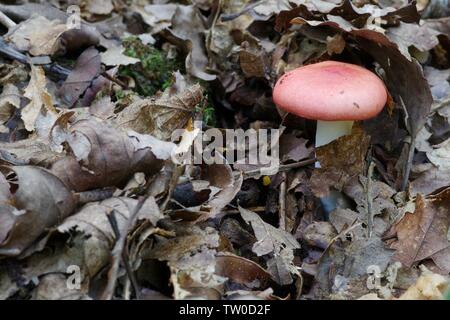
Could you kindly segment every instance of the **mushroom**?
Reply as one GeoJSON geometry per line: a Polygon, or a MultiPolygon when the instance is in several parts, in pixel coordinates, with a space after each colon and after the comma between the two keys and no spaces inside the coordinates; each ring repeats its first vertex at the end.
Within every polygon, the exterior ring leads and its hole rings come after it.
{"type": "Polygon", "coordinates": [[[350,134],[354,120],[365,120],[376,116],[383,108],[387,100],[387,90],[381,79],[373,73],[366,69],[356,65],[333,61],[326,61],[301,67],[284,74],[277,82],[273,91],[273,100],[279,108],[301,117],[317,121],[316,140],[316,147],[324,145],[344,135],[350,134]]]}
{"type": "MultiPolygon", "coordinates": [[[[387,101],[388,93],[382,80],[372,72],[362,67],[351,64],[333,61],[326,61],[301,67],[284,74],[277,82],[273,91],[273,100],[279,108],[298,116],[317,121],[315,147],[321,147],[342,136],[350,134],[354,120],[365,120],[375,117],[383,108],[387,101]]],[[[335,198],[332,203],[323,203],[331,210],[336,206],[335,198]]],[[[316,162],[316,167],[320,167],[320,163],[316,162]]]]}

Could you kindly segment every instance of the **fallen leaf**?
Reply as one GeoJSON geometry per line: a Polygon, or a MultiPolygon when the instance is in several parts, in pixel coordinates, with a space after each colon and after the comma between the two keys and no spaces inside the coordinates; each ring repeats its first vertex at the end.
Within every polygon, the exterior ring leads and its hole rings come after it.
{"type": "Polygon", "coordinates": [[[313,150],[311,147],[307,147],[308,142],[309,141],[303,138],[299,138],[294,135],[290,134],[283,134],[280,138],[279,145],[280,143],[280,154],[282,162],[291,161],[297,162],[304,159],[308,158],[312,154],[313,150]]]}
{"type": "Polygon", "coordinates": [[[87,0],[87,1],[85,5],[85,10],[86,10],[90,13],[96,15],[107,15],[111,13],[113,11],[114,7],[112,1],[113,0],[87,0]]]}
{"type": "Polygon", "coordinates": [[[402,294],[399,298],[399,300],[443,300],[445,292],[449,286],[449,282],[446,278],[441,275],[437,274],[428,271],[421,275],[420,277],[414,285],[408,288],[406,292],[402,294]]]}
{"type": "Polygon", "coordinates": [[[169,140],[175,130],[184,128],[194,111],[196,105],[201,102],[203,95],[203,91],[202,87],[198,85],[194,85],[172,95],[168,94],[158,98],[151,98],[139,100],[131,104],[121,112],[117,114],[115,121],[119,127],[125,130],[132,130],[142,134],[150,134],[159,139],[164,140],[169,140]]]}
{"type": "Polygon", "coordinates": [[[101,59],[102,63],[108,66],[115,66],[124,65],[124,66],[137,63],[141,61],[139,59],[130,57],[124,54],[123,53],[125,49],[123,46],[117,46],[119,47],[114,47],[108,48],[107,52],[101,53],[101,59]]]}
{"type": "Polygon", "coordinates": [[[270,285],[271,278],[270,274],[255,262],[230,253],[218,253],[216,260],[216,273],[224,277],[228,278],[229,281],[244,285],[248,288],[252,289],[257,288],[266,288],[269,283],[270,285]]]}
{"type": "Polygon", "coordinates": [[[20,94],[19,90],[14,84],[6,83],[3,87],[2,93],[0,95],[0,125],[8,121],[15,111],[15,110],[20,108],[20,94]]]}
{"type": "Polygon", "coordinates": [[[69,75],[59,90],[58,93],[66,104],[70,107],[72,107],[84,93],[89,86],[91,86],[92,82],[99,74],[101,70],[101,59],[99,51],[92,47],[84,51],[77,60],[75,67],[69,75]]]}
{"type": "Polygon", "coordinates": [[[31,71],[31,78],[29,83],[23,95],[31,101],[24,107],[21,112],[21,117],[25,125],[25,128],[29,131],[35,131],[36,121],[41,113],[56,113],[56,110],[54,108],[51,96],[47,90],[46,86],[47,82],[43,68],[39,66],[32,66],[31,71]]]}
{"type": "Polygon", "coordinates": [[[441,170],[433,165],[432,167],[428,169],[417,174],[417,177],[411,181],[410,186],[412,196],[420,193],[426,195],[430,194],[440,189],[450,186],[450,170],[441,170]]]}
{"type": "Polygon", "coordinates": [[[54,55],[60,48],[59,39],[64,32],[68,30],[68,26],[60,21],[56,20],[51,21],[42,16],[36,15],[27,20],[22,22],[15,27],[6,35],[5,39],[13,44],[21,51],[27,51],[34,56],[47,55],[54,55]]]}
{"type": "Polygon", "coordinates": [[[439,269],[448,274],[450,271],[450,253],[447,235],[450,224],[449,207],[450,190],[447,189],[436,195],[426,198],[419,194],[416,195],[415,209],[414,213],[408,212],[405,215],[398,223],[394,225],[390,233],[395,232],[397,239],[389,246],[396,250],[394,258],[409,268],[415,263],[420,262],[426,259],[432,259],[439,269]]]}
{"type": "Polygon", "coordinates": [[[363,173],[366,153],[369,146],[370,139],[359,127],[354,127],[351,135],[341,137],[324,146],[317,148],[316,153],[316,157],[320,163],[320,167],[314,170],[310,181],[312,190],[316,196],[321,197],[327,195],[331,186],[339,191],[354,177],[363,173]]]}
{"type": "Polygon", "coordinates": [[[293,263],[293,250],[300,248],[300,245],[292,235],[282,229],[278,229],[265,222],[255,213],[246,209],[238,207],[242,217],[246,223],[251,225],[257,240],[253,246],[252,250],[259,256],[270,254],[274,254],[268,263],[268,269],[276,281],[281,284],[284,285],[292,283],[292,279],[291,274],[299,273],[293,263]]]}
{"type": "MultiPolygon", "coordinates": [[[[10,169],[17,177],[17,184],[18,188],[13,194],[9,193],[9,189],[3,190],[3,200],[0,206],[1,210],[0,217],[2,221],[0,229],[0,255],[7,256],[17,256],[47,229],[56,225],[73,212],[77,202],[74,196],[60,180],[48,171],[39,167],[27,166],[11,167],[10,169]]],[[[3,183],[6,181],[4,177],[0,176],[3,183]]]]}
{"type": "Polygon", "coordinates": [[[208,60],[205,53],[204,44],[201,33],[202,33],[205,27],[201,15],[196,7],[192,5],[188,6],[178,5],[172,19],[171,29],[167,29],[169,32],[173,42],[177,42],[184,46],[184,50],[187,54],[185,63],[187,71],[194,76],[205,81],[210,81],[215,80],[216,76],[207,72],[208,60]]]}
{"type": "Polygon", "coordinates": [[[136,172],[143,172],[150,174],[158,172],[163,164],[163,160],[159,160],[155,155],[167,155],[171,153],[165,149],[172,150],[173,144],[152,139],[152,144],[134,146],[133,138],[105,123],[90,119],[77,121],[69,129],[69,134],[71,138],[67,140],[72,154],[55,162],[51,168],[52,172],[74,190],[81,191],[124,183],[129,175],[136,172]]]}

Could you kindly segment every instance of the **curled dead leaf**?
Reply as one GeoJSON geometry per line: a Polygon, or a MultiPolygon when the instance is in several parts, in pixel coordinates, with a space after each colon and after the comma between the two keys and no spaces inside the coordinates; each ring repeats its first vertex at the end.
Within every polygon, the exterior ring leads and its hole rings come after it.
{"type": "Polygon", "coordinates": [[[2,186],[2,192],[0,208],[0,255],[7,256],[16,256],[20,254],[47,229],[56,225],[73,212],[77,203],[75,196],[58,178],[48,171],[39,167],[29,166],[18,166],[8,168],[17,178],[17,182],[9,182],[12,192],[4,175],[0,175],[0,182],[2,186]]]}

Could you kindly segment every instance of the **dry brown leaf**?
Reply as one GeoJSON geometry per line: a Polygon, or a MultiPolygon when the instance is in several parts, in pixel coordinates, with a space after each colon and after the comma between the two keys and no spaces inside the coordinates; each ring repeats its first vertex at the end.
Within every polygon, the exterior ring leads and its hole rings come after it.
{"type": "Polygon", "coordinates": [[[108,66],[112,66],[127,65],[134,64],[140,62],[140,60],[139,59],[130,57],[124,54],[123,53],[125,49],[123,46],[119,46],[115,47],[111,47],[105,52],[101,53],[101,59],[102,63],[108,66]]]}
{"type": "Polygon", "coordinates": [[[268,262],[268,271],[277,283],[284,285],[292,283],[292,278],[291,274],[298,274],[298,271],[293,263],[293,250],[300,248],[300,246],[296,239],[289,233],[281,229],[278,229],[267,223],[255,213],[246,209],[239,207],[240,214],[246,223],[251,225],[257,240],[252,248],[253,252],[260,256],[271,254],[273,255],[268,262]]]}
{"type": "Polygon", "coordinates": [[[198,78],[207,81],[215,80],[216,76],[207,72],[208,60],[207,56],[206,56],[202,34],[205,29],[203,18],[197,8],[192,5],[178,5],[172,18],[172,22],[171,29],[167,29],[169,32],[168,37],[171,41],[184,47],[184,50],[187,54],[185,63],[187,72],[192,75],[198,78]]]}
{"type": "Polygon", "coordinates": [[[244,285],[248,288],[254,289],[257,288],[266,288],[270,284],[271,276],[269,273],[256,263],[248,259],[229,253],[219,253],[216,258],[216,273],[229,279],[229,281],[244,285]]]}
{"type": "Polygon", "coordinates": [[[64,32],[68,30],[68,26],[60,21],[56,20],[51,21],[42,16],[35,15],[29,19],[20,23],[15,27],[6,35],[5,39],[13,44],[21,51],[27,51],[34,56],[47,55],[54,55],[60,48],[59,38],[64,32]]]}
{"type": "Polygon", "coordinates": [[[50,113],[56,114],[56,110],[54,108],[51,96],[47,90],[47,82],[43,68],[39,66],[32,66],[31,71],[31,79],[23,95],[31,101],[21,110],[21,117],[25,125],[25,128],[29,131],[34,131],[36,127],[36,122],[39,116],[43,114],[50,113]]]}
{"type": "Polygon", "coordinates": [[[105,122],[99,122],[94,119],[78,121],[69,127],[67,139],[57,142],[62,143],[66,140],[70,147],[72,154],[54,163],[51,168],[52,172],[73,190],[80,191],[125,183],[129,176],[136,172],[143,172],[147,174],[157,173],[163,167],[163,161],[167,159],[174,147],[172,143],[161,141],[152,137],[149,143],[135,144],[135,138],[124,132],[118,130],[105,122]]]}
{"type": "Polygon", "coordinates": [[[307,147],[308,142],[309,141],[303,138],[299,138],[292,134],[283,134],[280,138],[279,145],[280,143],[280,156],[282,162],[291,161],[297,162],[307,158],[311,155],[313,151],[313,147],[307,147]]]}
{"type": "Polygon", "coordinates": [[[90,13],[90,14],[97,15],[107,15],[111,13],[113,11],[114,7],[112,1],[113,0],[87,0],[84,9],[90,13]]]}
{"type": "MultiPolygon", "coordinates": [[[[56,225],[74,211],[77,202],[74,196],[59,179],[46,170],[38,167],[28,166],[10,167],[10,170],[17,176],[18,182],[18,189],[13,193],[9,193],[9,188],[3,190],[3,200],[0,206],[1,211],[0,216],[0,255],[7,256],[17,256],[48,228],[52,227],[56,225]]],[[[3,188],[6,180],[3,178],[3,188]]]]}
{"type": "Polygon", "coordinates": [[[321,197],[327,195],[331,187],[339,191],[353,178],[363,173],[366,153],[369,146],[370,138],[358,127],[354,127],[351,135],[341,137],[328,144],[317,149],[316,155],[321,167],[314,170],[310,181],[312,190],[316,196],[321,197]]]}
{"type": "Polygon", "coordinates": [[[101,59],[99,51],[92,47],[84,51],[78,58],[74,68],[71,72],[58,92],[64,102],[70,107],[72,107],[84,93],[92,83],[94,79],[98,76],[101,70],[101,59]]]}
{"type": "Polygon", "coordinates": [[[202,296],[210,292],[218,290],[226,279],[216,273],[216,249],[219,244],[219,236],[216,230],[209,228],[201,229],[196,226],[188,227],[178,226],[177,232],[182,234],[174,238],[159,242],[151,251],[144,255],[144,259],[157,259],[163,261],[168,261],[172,273],[171,280],[174,287],[174,299],[181,299],[196,294],[196,289],[200,290],[199,294],[202,296]]]}
{"type": "Polygon", "coordinates": [[[0,159],[7,164],[18,165],[32,164],[44,167],[48,167],[55,162],[63,157],[65,155],[52,151],[47,141],[45,141],[35,138],[23,140],[10,143],[0,143],[0,159]]]}
{"type": "Polygon", "coordinates": [[[20,108],[20,93],[18,88],[14,85],[10,83],[6,83],[3,87],[2,93],[0,95],[0,125],[4,124],[11,117],[15,110],[20,108]]]}
{"type": "Polygon", "coordinates": [[[449,280],[441,275],[427,271],[419,277],[414,285],[407,289],[407,291],[400,296],[398,300],[443,300],[445,292],[449,286],[449,280]]]}
{"type": "Polygon", "coordinates": [[[144,21],[151,29],[151,34],[155,34],[171,26],[172,22],[172,18],[177,8],[177,4],[169,3],[167,4],[148,4],[143,7],[136,5],[132,6],[132,9],[141,15],[144,21]]]}
{"type": "Polygon", "coordinates": [[[193,114],[196,105],[202,101],[203,95],[203,88],[199,85],[194,85],[172,95],[164,95],[159,98],[151,98],[136,101],[130,105],[117,115],[115,121],[118,127],[127,130],[132,130],[142,134],[150,134],[161,140],[169,140],[174,130],[184,128],[193,114]]]}
{"type": "Polygon", "coordinates": [[[408,268],[414,264],[422,261],[426,259],[432,259],[441,272],[447,275],[450,271],[450,250],[447,235],[450,224],[450,189],[446,189],[438,194],[425,199],[421,194],[416,195],[415,209],[414,213],[408,212],[405,215],[393,228],[390,232],[396,235],[397,240],[390,244],[391,248],[396,250],[394,258],[408,268]]]}
{"type": "Polygon", "coordinates": [[[439,44],[438,36],[440,33],[429,26],[425,24],[421,25],[400,22],[400,26],[396,27],[389,28],[386,33],[387,37],[393,42],[396,43],[399,49],[405,57],[410,57],[409,48],[413,46],[420,51],[425,52],[430,50],[439,44]]]}
{"type": "Polygon", "coordinates": [[[415,195],[419,193],[426,195],[430,194],[440,189],[450,186],[450,170],[441,170],[433,165],[432,167],[424,171],[420,172],[416,178],[411,182],[410,187],[411,194],[415,195]]]}

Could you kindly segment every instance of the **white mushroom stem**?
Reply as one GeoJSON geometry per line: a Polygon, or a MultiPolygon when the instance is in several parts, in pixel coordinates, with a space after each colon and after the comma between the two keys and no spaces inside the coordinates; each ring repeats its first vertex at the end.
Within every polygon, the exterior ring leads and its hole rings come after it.
{"type": "Polygon", "coordinates": [[[318,120],[317,123],[316,138],[316,142],[315,144],[316,148],[327,144],[333,141],[342,136],[351,134],[352,127],[354,121],[326,121],[318,120]]]}
{"type": "MultiPolygon", "coordinates": [[[[317,120],[316,141],[316,148],[327,144],[339,138],[339,137],[351,134],[353,123],[353,121],[327,121],[317,120]]],[[[350,205],[349,201],[345,198],[343,194],[335,190],[331,190],[329,195],[320,199],[324,210],[328,214],[332,211],[338,207],[344,208],[348,208],[350,205]]],[[[320,162],[316,160],[315,167],[320,169],[320,162]]]]}

